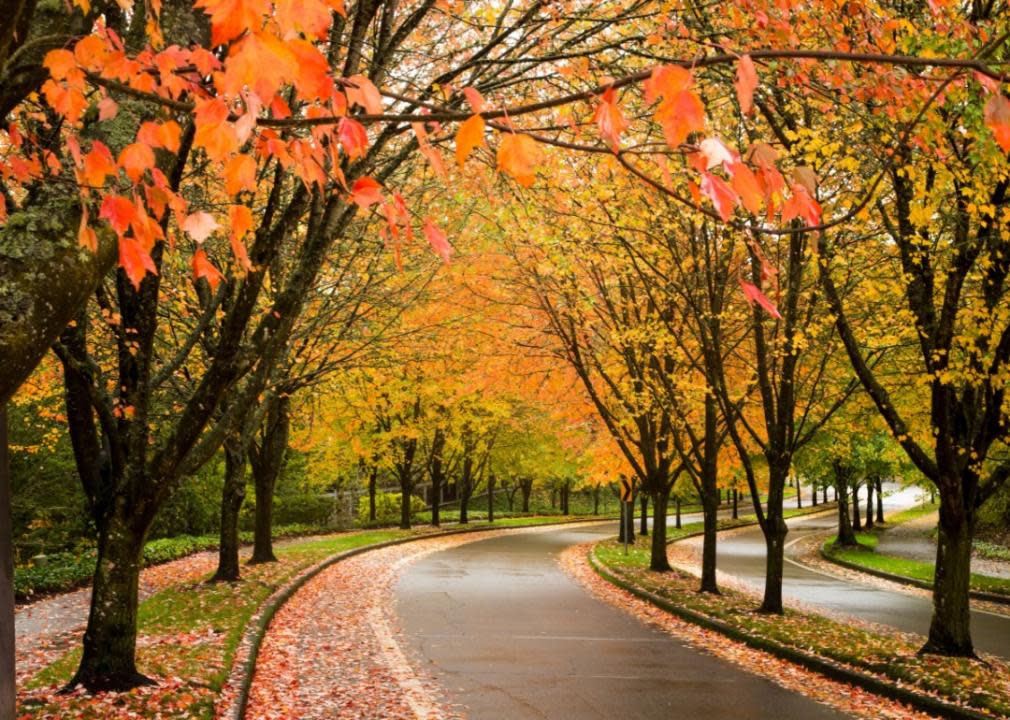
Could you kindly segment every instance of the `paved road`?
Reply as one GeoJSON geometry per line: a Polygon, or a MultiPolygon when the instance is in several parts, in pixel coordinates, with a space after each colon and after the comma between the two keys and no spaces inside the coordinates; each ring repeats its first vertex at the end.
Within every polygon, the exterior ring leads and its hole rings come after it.
{"type": "Polygon", "coordinates": [[[426,668],[451,695],[451,699],[465,706],[469,718],[558,719],[708,717],[729,719],[814,720],[845,716],[713,657],[691,649],[667,635],[588,595],[557,566],[556,555],[567,547],[615,533],[614,523],[512,535],[475,542],[432,555],[409,568],[395,589],[405,642],[431,665],[426,668]]]}
{"type": "MultiPolygon", "coordinates": [[[[788,561],[785,568],[784,596],[811,603],[849,615],[891,626],[905,632],[927,634],[932,611],[931,599],[861,584],[824,574],[788,561]]],[[[720,537],[718,548],[718,569],[747,581],[759,587],[763,587],[765,567],[765,545],[760,528],[751,528],[720,537]]],[[[972,611],[972,636],[977,649],[1004,657],[1010,657],[1010,618],[981,611],[972,611]]],[[[823,533],[837,526],[834,514],[788,520],[790,531],[786,543],[792,543],[812,533],[823,533]]],[[[885,511],[910,506],[916,501],[906,492],[885,497],[885,511]]]]}

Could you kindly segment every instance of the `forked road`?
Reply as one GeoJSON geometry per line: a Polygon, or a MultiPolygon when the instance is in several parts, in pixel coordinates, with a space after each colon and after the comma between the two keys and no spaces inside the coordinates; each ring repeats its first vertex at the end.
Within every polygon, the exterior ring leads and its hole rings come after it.
{"type": "Polygon", "coordinates": [[[409,568],[396,587],[403,642],[426,663],[425,671],[437,679],[472,720],[546,718],[558,719],[704,717],[732,719],[815,720],[845,716],[712,656],[689,648],[672,637],[589,595],[560,569],[556,556],[568,546],[612,535],[616,523],[567,527],[545,532],[516,534],[471,543],[429,556],[409,568]]]}
{"type": "MultiPolygon", "coordinates": [[[[928,597],[884,589],[825,574],[793,562],[786,562],[783,589],[785,598],[813,604],[868,621],[888,625],[902,631],[925,635],[928,631],[932,610],[932,602],[928,597]]],[[[765,546],[761,530],[755,527],[736,531],[718,539],[718,570],[742,579],[759,588],[763,588],[765,568],[765,546]]],[[[1010,657],[1010,618],[975,609],[971,618],[972,636],[976,649],[1003,657],[1010,657]]],[[[787,538],[787,558],[789,553],[788,544],[810,534],[829,532],[837,526],[836,516],[831,514],[788,520],[790,532],[787,538]]],[[[896,507],[905,507],[911,504],[899,494],[886,500],[896,507]]]]}

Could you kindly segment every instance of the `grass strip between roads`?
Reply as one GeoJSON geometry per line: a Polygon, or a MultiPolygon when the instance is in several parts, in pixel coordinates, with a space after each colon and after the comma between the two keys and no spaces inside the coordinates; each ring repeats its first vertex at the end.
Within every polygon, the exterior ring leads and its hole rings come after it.
{"type": "MultiPolygon", "coordinates": [[[[72,717],[84,720],[110,720],[114,718],[190,718],[204,720],[214,719],[219,695],[231,674],[238,646],[247,635],[247,626],[258,615],[261,619],[254,638],[256,646],[275,610],[292,594],[286,591],[267,613],[263,605],[281,589],[302,584],[311,568],[317,571],[328,558],[342,559],[357,551],[443,534],[608,519],[603,517],[532,516],[446,528],[417,527],[411,530],[386,529],[349,532],[287,545],[276,550],[279,562],[242,567],[243,579],[236,583],[206,583],[206,576],[193,581],[184,581],[155,594],[140,605],[138,637],[138,669],[158,680],[158,686],[138,688],[126,693],[106,693],[92,696],[82,691],[57,696],[55,691],[69,680],[81,657],[78,643],[32,678],[19,693],[18,719],[72,717]]],[[[252,672],[255,659],[255,647],[246,672],[252,672]]]]}
{"type": "Polygon", "coordinates": [[[835,679],[853,684],[941,717],[958,718],[1010,717],[1010,663],[988,656],[985,661],[917,655],[924,639],[910,634],[883,632],[851,622],[840,622],[809,612],[789,610],[782,616],[759,613],[753,596],[723,588],[721,596],[697,593],[697,578],[680,572],[657,573],[649,570],[649,551],[643,547],[633,547],[625,557],[622,546],[612,540],[596,544],[590,552],[590,563],[604,579],[681,618],[835,679]]]}

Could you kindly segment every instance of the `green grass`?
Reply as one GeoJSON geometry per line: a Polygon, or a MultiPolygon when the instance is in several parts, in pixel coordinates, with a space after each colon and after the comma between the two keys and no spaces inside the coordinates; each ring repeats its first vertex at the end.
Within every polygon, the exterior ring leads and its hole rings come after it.
{"type": "Polygon", "coordinates": [[[882,529],[907,522],[932,513],[936,512],[939,508],[938,504],[928,502],[885,517],[886,523],[886,527],[882,529]]]}
{"type": "Polygon", "coordinates": [[[648,570],[649,554],[647,547],[635,547],[625,556],[621,545],[612,540],[595,545],[595,552],[601,563],[627,582],[659,595],[680,606],[730,625],[754,637],[776,642],[943,696],[947,699],[999,714],[1010,715],[1010,694],[1005,681],[1010,672],[1010,663],[991,657],[985,663],[964,659],[917,655],[921,642],[906,634],[871,631],[852,623],[842,623],[808,612],[787,611],[781,616],[759,613],[754,597],[724,588],[719,596],[697,593],[697,579],[678,572],[658,573],[648,570]]]}
{"type": "MultiPolygon", "coordinates": [[[[877,533],[856,533],[859,547],[835,546],[836,536],[831,536],[821,547],[830,559],[838,559],[862,567],[924,582],[931,585],[934,578],[934,564],[880,553],[876,551],[878,537],[877,533]]],[[[972,590],[1010,596],[1010,580],[972,573],[970,580],[970,586],[972,590]]]]}

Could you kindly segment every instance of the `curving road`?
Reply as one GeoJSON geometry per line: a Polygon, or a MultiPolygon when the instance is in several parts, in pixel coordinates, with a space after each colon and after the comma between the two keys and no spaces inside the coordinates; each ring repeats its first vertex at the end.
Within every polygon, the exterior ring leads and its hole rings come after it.
{"type": "MultiPolygon", "coordinates": [[[[906,632],[927,634],[932,611],[932,603],[929,598],[885,589],[826,574],[788,560],[785,567],[784,597],[821,606],[828,609],[869,621],[884,624],[906,632]]],[[[718,570],[763,588],[765,568],[765,544],[760,529],[756,527],[737,531],[727,536],[720,536],[718,547],[718,570]]],[[[1003,657],[1010,657],[1010,618],[975,609],[972,613],[972,634],[976,649],[1003,657]]],[[[834,513],[787,521],[790,531],[787,537],[787,561],[790,545],[809,535],[825,533],[838,525],[834,513]]],[[[915,503],[907,492],[893,494],[885,499],[885,510],[901,509],[915,503]]]]}
{"type": "Polygon", "coordinates": [[[708,717],[728,719],[811,720],[845,717],[833,710],[686,645],[591,596],[565,574],[556,561],[557,554],[569,546],[614,534],[614,522],[511,535],[475,542],[428,556],[408,569],[395,588],[403,641],[426,665],[425,670],[464,707],[469,718],[545,719],[708,717]]]}

